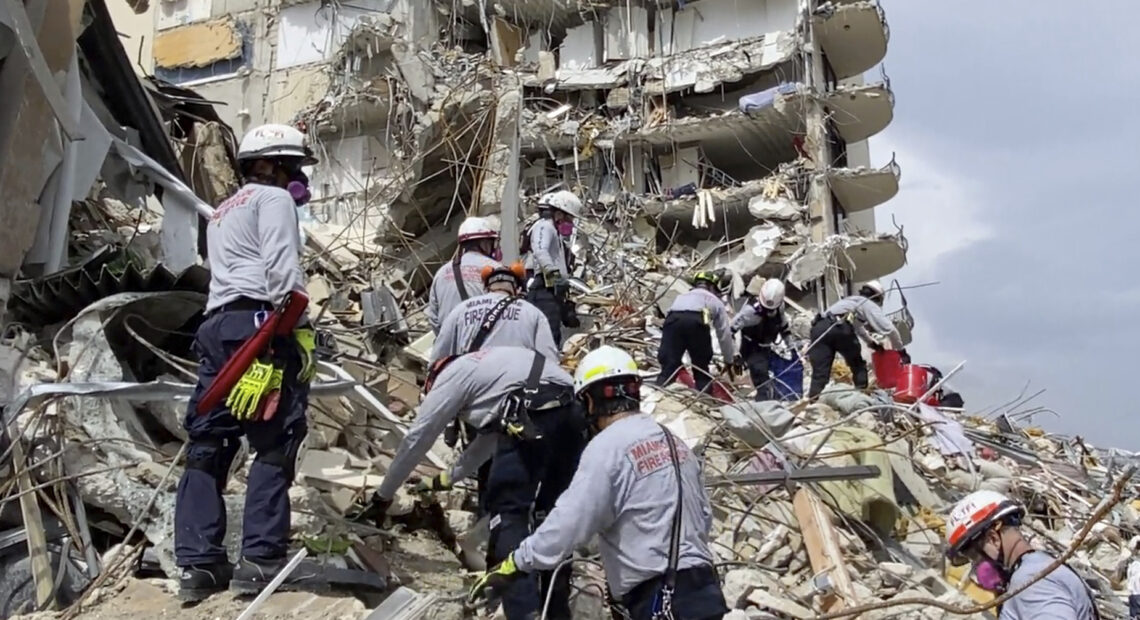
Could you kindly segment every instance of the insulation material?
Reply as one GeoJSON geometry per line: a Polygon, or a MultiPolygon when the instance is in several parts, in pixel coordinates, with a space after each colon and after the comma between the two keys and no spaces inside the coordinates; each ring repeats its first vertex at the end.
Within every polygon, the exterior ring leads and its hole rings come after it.
{"type": "Polygon", "coordinates": [[[156,66],[163,68],[204,68],[221,61],[241,57],[243,41],[235,21],[230,18],[203,23],[190,25],[162,32],[156,36],[153,45],[153,53],[156,66]]]}

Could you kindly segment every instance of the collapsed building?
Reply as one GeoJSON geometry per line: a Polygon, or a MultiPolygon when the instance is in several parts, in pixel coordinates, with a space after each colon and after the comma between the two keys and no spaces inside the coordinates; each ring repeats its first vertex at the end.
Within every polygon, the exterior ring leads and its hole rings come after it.
{"type": "MultiPolygon", "coordinates": [[[[350,523],[343,514],[377,485],[416,406],[430,339],[420,311],[429,274],[454,251],[456,228],[465,215],[497,216],[509,257],[534,196],[561,186],[583,195],[589,212],[575,238],[577,304],[584,323],[562,348],[567,367],[601,341],[624,347],[651,370],[663,312],[691,270],[716,263],[737,275],[737,297],[762,277],[786,278],[801,336],[816,309],[863,281],[888,276],[906,263],[903,231],[878,232],[873,212],[899,190],[899,164],[871,161],[867,141],[892,121],[894,98],[888,78],[865,78],[885,56],[890,35],[882,7],[871,1],[726,0],[611,2],[600,0],[373,0],[270,3],[262,0],[68,0],[66,13],[12,1],[0,8],[0,83],[5,83],[0,142],[6,322],[0,354],[5,382],[0,499],[0,616],[43,610],[41,617],[95,618],[164,613],[203,618],[234,617],[251,603],[222,595],[193,610],[180,610],[171,596],[173,490],[186,437],[180,421],[195,375],[189,341],[200,320],[209,275],[201,237],[212,208],[237,188],[234,137],[264,122],[290,122],[306,129],[320,157],[302,224],[314,319],[338,340],[314,384],[311,426],[293,495],[293,538],[358,597],[273,595],[259,610],[263,617],[458,618],[466,570],[477,570],[482,531],[467,487],[445,493],[433,509],[401,495],[391,531],[350,523]]],[[[840,363],[819,403],[750,402],[748,386],[728,385],[735,402],[725,405],[677,386],[647,390],[643,407],[702,455],[714,510],[713,546],[733,618],[988,616],[993,598],[941,558],[945,514],[954,500],[977,488],[1001,489],[1029,505],[1036,544],[1067,557],[1096,593],[1105,618],[1125,618],[1130,560],[1140,540],[1140,502],[1130,479],[1135,455],[1047,433],[1032,425],[1032,395],[985,412],[896,403],[889,390],[854,393],[840,363]]],[[[601,615],[597,568],[575,563],[576,608],[581,618],[601,615]]],[[[242,457],[225,491],[234,539],[248,460],[242,457]]],[[[897,287],[895,322],[908,342],[913,320],[897,287]]],[[[435,473],[455,455],[441,442],[420,468],[435,473]]]]}

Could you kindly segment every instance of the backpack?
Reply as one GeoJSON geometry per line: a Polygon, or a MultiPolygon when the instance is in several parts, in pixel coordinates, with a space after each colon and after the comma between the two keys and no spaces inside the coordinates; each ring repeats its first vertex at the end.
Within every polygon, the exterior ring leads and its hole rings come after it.
{"type": "Polygon", "coordinates": [[[524,226],[520,235],[519,246],[519,257],[524,256],[532,251],[531,240],[531,231],[538,220],[535,220],[524,226]]]}

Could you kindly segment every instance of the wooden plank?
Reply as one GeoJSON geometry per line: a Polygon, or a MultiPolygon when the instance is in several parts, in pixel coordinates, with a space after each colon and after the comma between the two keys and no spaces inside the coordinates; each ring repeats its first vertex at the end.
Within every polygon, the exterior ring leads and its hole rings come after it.
{"type": "Polygon", "coordinates": [[[160,32],[154,39],[153,48],[153,55],[156,66],[167,68],[198,68],[207,67],[218,62],[241,57],[243,41],[234,21],[228,18],[189,25],[160,32]]]}
{"type": "Polygon", "coordinates": [[[855,602],[854,590],[840,550],[837,534],[830,522],[826,508],[815,494],[807,487],[798,489],[793,499],[793,505],[814,574],[827,577],[833,588],[822,597],[823,609],[828,613],[844,609],[848,601],[855,602]]]}
{"type": "Polygon", "coordinates": [[[20,438],[16,436],[11,446],[13,467],[18,471],[17,478],[18,486],[21,493],[20,504],[25,531],[28,550],[35,586],[37,609],[54,609],[55,602],[52,598],[54,582],[50,560],[48,554],[44,527],[36,493],[30,491],[33,486],[20,438]]]}

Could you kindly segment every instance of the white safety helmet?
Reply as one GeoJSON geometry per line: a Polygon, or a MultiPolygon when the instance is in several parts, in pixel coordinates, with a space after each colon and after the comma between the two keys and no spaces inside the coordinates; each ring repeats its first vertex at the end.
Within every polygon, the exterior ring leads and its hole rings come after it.
{"type": "Polygon", "coordinates": [[[1025,514],[1024,508],[1004,494],[989,490],[981,490],[970,494],[961,500],[954,506],[946,523],[946,557],[955,565],[965,564],[968,560],[962,553],[997,522],[1009,517],[1020,518],[1025,514]]]}
{"type": "Polygon", "coordinates": [[[763,307],[770,310],[776,309],[783,304],[785,297],[785,285],[780,279],[773,278],[766,280],[762,285],[758,297],[759,304],[763,307]]]}
{"type": "Polygon", "coordinates": [[[603,345],[587,354],[578,364],[574,376],[574,388],[575,394],[580,396],[585,389],[591,385],[600,381],[622,376],[639,377],[637,364],[629,354],[621,349],[607,345],[603,345]]]}
{"type": "Polygon", "coordinates": [[[270,159],[280,157],[297,157],[302,159],[302,164],[308,166],[318,163],[311,150],[306,144],[305,135],[299,130],[292,126],[277,124],[267,124],[256,127],[248,132],[242,139],[237,156],[238,161],[257,159],[270,159]]]}
{"type": "Polygon", "coordinates": [[[582,202],[573,192],[566,190],[559,190],[559,191],[547,193],[541,196],[538,202],[539,209],[550,208],[561,211],[575,218],[580,216],[582,209],[582,202]]]}
{"type": "Polygon", "coordinates": [[[469,217],[463,221],[458,230],[457,239],[460,243],[467,241],[479,239],[499,239],[499,233],[489,223],[485,218],[477,217],[469,217]]]}
{"type": "Polygon", "coordinates": [[[872,296],[884,297],[885,289],[879,280],[875,279],[866,282],[861,285],[860,290],[861,292],[865,289],[872,291],[872,296]]]}

